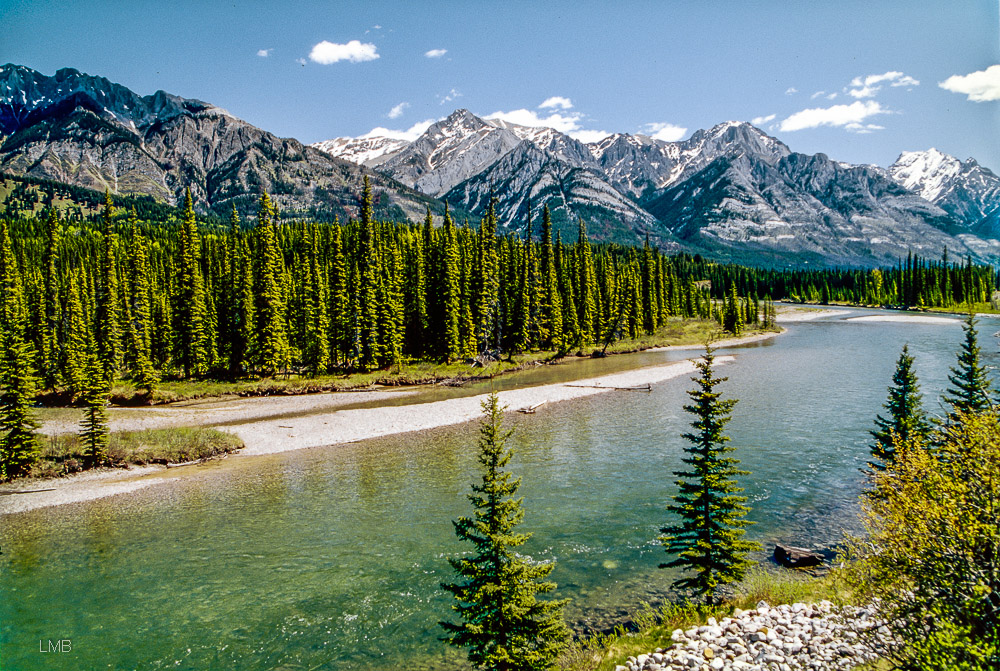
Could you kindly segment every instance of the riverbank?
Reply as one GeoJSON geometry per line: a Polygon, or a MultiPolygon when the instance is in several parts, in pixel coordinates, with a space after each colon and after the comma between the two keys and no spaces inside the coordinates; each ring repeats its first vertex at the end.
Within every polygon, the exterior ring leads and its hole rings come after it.
{"type": "MultiPolygon", "coordinates": [[[[135,431],[196,425],[234,433],[246,446],[230,456],[235,458],[340,444],[464,423],[479,419],[484,394],[420,403],[420,389],[401,389],[279,397],[201,401],[160,407],[113,409],[110,424],[113,431],[135,431]]],[[[0,515],[105,497],[164,482],[164,466],[127,469],[103,469],[59,478],[11,482],[2,489],[8,492],[42,489],[52,490],[0,496],[0,515]]],[[[548,404],[629,388],[650,385],[695,372],[694,364],[689,360],[560,383],[534,386],[500,392],[500,399],[509,412],[532,408],[542,414],[548,404]]],[[[41,432],[48,434],[72,433],[79,429],[73,417],[59,417],[42,423],[41,432]]],[[[766,332],[742,338],[718,341],[716,348],[765,340],[777,336],[779,332],[766,332]]],[[[199,465],[172,469],[170,480],[199,465]]],[[[722,366],[733,360],[732,356],[717,356],[716,363],[722,366]]]]}

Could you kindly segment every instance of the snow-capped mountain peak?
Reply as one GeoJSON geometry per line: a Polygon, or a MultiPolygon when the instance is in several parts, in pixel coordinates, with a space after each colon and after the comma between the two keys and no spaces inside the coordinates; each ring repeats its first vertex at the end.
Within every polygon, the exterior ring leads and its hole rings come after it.
{"type": "Polygon", "coordinates": [[[344,137],[313,143],[311,146],[339,158],[358,164],[373,167],[383,163],[408,145],[409,141],[401,139],[381,136],[362,136],[357,138],[349,137],[344,137]]]}
{"type": "Polygon", "coordinates": [[[909,189],[917,192],[925,199],[933,202],[942,194],[951,180],[960,173],[963,164],[956,158],[932,148],[924,151],[903,152],[889,170],[894,180],[909,189]]]}

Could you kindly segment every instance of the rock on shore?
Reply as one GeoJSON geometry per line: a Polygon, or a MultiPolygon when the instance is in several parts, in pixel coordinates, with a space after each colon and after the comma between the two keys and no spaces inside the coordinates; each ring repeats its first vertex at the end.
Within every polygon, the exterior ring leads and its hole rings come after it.
{"type": "Polygon", "coordinates": [[[616,671],[686,671],[694,669],[701,671],[774,671],[850,669],[877,658],[877,653],[862,640],[861,633],[878,626],[870,609],[854,607],[838,608],[826,600],[816,604],[797,603],[772,607],[762,600],[755,610],[746,611],[736,610],[732,616],[717,622],[715,618],[709,618],[707,625],[672,632],[673,647],[629,658],[626,664],[616,666],[616,671]]]}

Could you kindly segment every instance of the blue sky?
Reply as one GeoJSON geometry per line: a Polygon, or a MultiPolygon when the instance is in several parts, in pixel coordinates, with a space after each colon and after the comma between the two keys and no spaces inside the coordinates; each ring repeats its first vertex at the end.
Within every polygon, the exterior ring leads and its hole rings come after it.
{"type": "Polygon", "coordinates": [[[1000,173],[1000,13],[997,0],[820,2],[478,2],[247,2],[126,1],[50,2],[0,0],[0,61],[26,65],[48,75],[65,66],[109,78],[145,95],[160,90],[211,102],[270,132],[311,142],[384,128],[410,134],[461,106],[483,116],[500,113],[513,121],[552,125],[587,141],[609,132],[644,132],[676,140],[725,120],[751,120],[798,152],[822,152],[837,160],[888,165],[902,151],[934,147],[963,159],[971,156],[1000,173]]]}

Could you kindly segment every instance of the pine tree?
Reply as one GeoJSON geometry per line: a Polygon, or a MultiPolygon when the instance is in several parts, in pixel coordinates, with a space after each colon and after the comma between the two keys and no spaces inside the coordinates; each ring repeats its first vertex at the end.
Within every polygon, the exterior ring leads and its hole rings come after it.
{"type": "Polygon", "coordinates": [[[874,461],[868,463],[873,470],[883,470],[892,463],[895,457],[895,445],[897,440],[904,444],[909,444],[912,440],[926,438],[931,430],[922,406],[922,400],[917,377],[913,369],[914,358],[908,353],[908,347],[904,345],[892,379],[893,385],[888,388],[888,399],[884,407],[888,412],[888,419],[878,415],[875,420],[876,430],[870,432],[875,441],[871,446],[871,451],[874,461]]]}
{"type": "Polygon", "coordinates": [[[441,236],[441,251],[439,255],[440,267],[438,274],[440,281],[443,323],[441,328],[443,357],[448,362],[457,360],[461,357],[462,351],[460,331],[461,294],[460,269],[460,258],[455,228],[446,202],[443,228],[441,236]]]}
{"type": "Polygon", "coordinates": [[[541,234],[541,249],[540,268],[542,288],[541,297],[541,314],[543,338],[542,347],[560,350],[565,347],[563,329],[561,297],[558,288],[558,280],[552,240],[552,225],[549,209],[547,205],[543,208],[543,216],[541,234]]]}
{"type": "Polygon", "coordinates": [[[201,246],[190,189],[187,189],[178,240],[177,281],[174,312],[177,316],[174,321],[175,347],[185,377],[202,375],[207,371],[208,355],[206,344],[206,309],[204,283],[201,268],[201,246]]]}
{"type": "Polygon", "coordinates": [[[59,252],[61,241],[61,224],[58,211],[53,207],[49,212],[46,224],[46,245],[42,261],[43,265],[44,297],[44,328],[42,342],[42,376],[44,387],[53,389],[60,380],[59,371],[62,358],[59,343],[59,320],[60,312],[59,289],[59,252]]]}
{"type": "Polygon", "coordinates": [[[963,328],[965,338],[958,355],[958,366],[951,369],[951,373],[948,377],[952,387],[947,390],[943,401],[952,407],[948,414],[948,420],[954,420],[959,413],[975,414],[992,409],[991,390],[987,367],[981,363],[975,317],[971,312],[966,319],[963,328]]]}
{"type": "Polygon", "coordinates": [[[474,507],[474,517],[462,517],[454,523],[457,537],[474,545],[475,555],[448,559],[462,582],[441,585],[457,600],[452,609],[461,617],[462,623],[440,622],[449,634],[443,639],[455,646],[469,648],[469,661],[478,668],[499,671],[525,671],[551,668],[557,655],[568,639],[569,631],[562,619],[563,600],[537,600],[536,595],[548,593],[555,589],[555,583],[544,581],[554,568],[554,562],[537,564],[518,554],[518,550],[531,536],[513,531],[523,518],[522,499],[515,498],[521,480],[504,470],[512,456],[505,444],[511,433],[502,428],[502,412],[497,395],[493,392],[483,404],[484,418],[481,422],[478,459],[483,469],[482,485],[473,484],[469,499],[474,507]]]}
{"type": "Polygon", "coordinates": [[[286,303],[283,288],[284,264],[276,238],[275,213],[269,196],[266,192],[261,195],[256,231],[258,248],[258,271],[257,275],[255,320],[256,332],[254,340],[257,350],[257,369],[266,376],[273,376],[286,367],[289,361],[289,346],[285,313],[286,303]]]}
{"type": "Polygon", "coordinates": [[[24,474],[37,459],[40,451],[35,431],[37,427],[31,410],[34,399],[34,380],[31,370],[32,355],[25,337],[25,314],[23,292],[15,259],[7,220],[0,217],[0,481],[24,474]]]}
{"type": "Polygon", "coordinates": [[[691,443],[685,450],[688,456],[682,460],[690,469],[674,472],[679,490],[666,510],[682,518],[681,522],[663,527],[661,540],[668,554],[676,558],[660,567],[678,567],[695,575],[677,579],[673,586],[692,591],[711,605],[715,603],[719,587],[742,579],[751,564],[747,553],[760,549],[759,544],[744,540],[745,527],[752,523],[744,519],[749,509],[734,477],[750,473],[738,469],[739,459],[725,456],[736,449],[726,445],[730,438],[724,434],[724,428],[731,418],[731,412],[736,403],[736,399],[722,400],[716,386],[728,378],[715,378],[712,366],[714,359],[713,350],[709,345],[697,366],[701,376],[692,379],[697,383],[697,389],[687,391],[694,403],[683,408],[697,418],[691,425],[695,431],[682,436],[691,443]]]}
{"type": "Polygon", "coordinates": [[[118,309],[118,289],[115,253],[116,241],[112,221],[113,204],[110,194],[107,190],[101,218],[101,244],[100,273],[97,288],[97,308],[95,320],[95,336],[97,347],[97,354],[103,374],[110,385],[116,374],[121,351],[121,338],[118,309]]]}
{"type": "Polygon", "coordinates": [[[577,293],[578,322],[580,333],[581,345],[585,347],[593,343],[600,330],[598,313],[595,302],[596,288],[592,251],[584,221],[580,218],[578,224],[577,261],[577,293]]]}
{"type": "Polygon", "coordinates": [[[359,224],[358,259],[358,278],[357,297],[359,310],[358,323],[360,346],[359,366],[364,370],[369,371],[378,367],[383,359],[383,345],[379,325],[379,287],[381,263],[378,245],[377,231],[375,227],[371,191],[367,175],[364,180],[361,204],[361,216],[359,224]]]}
{"type": "Polygon", "coordinates": [[[107,404],[110,388],[97,358],[90,352],[87,357],[86,379],[83,392],[84,405],[80,436],[83,443],[86,466],[92,468],[106,463],[108,459],[107,451],[109,439],[108,430],[107,404]]]}
{"type": "Polygon", "coordinates": [[[129,358],[132,364],[132,376],[135,384],[150,396],[159,380],[152,364],[151,337],[152,321],[152,310],[150,298],[150,269],[147,243],[144,236],[136,230],[136,214],[133,207],[129,217],[129,225],[131,237],[129,248],[129,285],[130,319],[128,324],[129,348],[129,358]]]}

